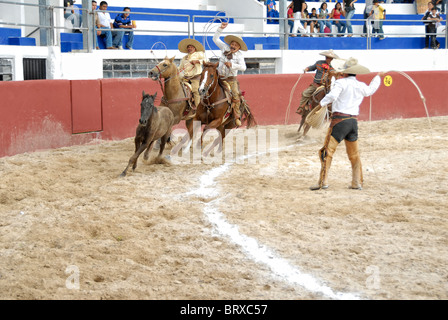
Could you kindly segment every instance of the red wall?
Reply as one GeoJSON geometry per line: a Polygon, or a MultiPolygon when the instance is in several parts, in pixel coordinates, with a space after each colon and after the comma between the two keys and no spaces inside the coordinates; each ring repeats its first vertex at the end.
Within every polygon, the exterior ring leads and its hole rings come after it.
{"type": "MultiPolygon", "coordinates": [[[[7,82],[0,82],[0,157],[39,150],[85,143],[94,138],[103,139],[122,139],[134,136],[139,115],[142,91],[152,94],[158,91],[158,102],[162,95],[159,83],[146,78],[136,79],[64,80],[46,80],[7,82]]],[[[241,88],[259,125],[273,125],[284,124],[291,95],[292,99],[286,124],[297,124],[301,118],[294,112],[297,108],[301,93],[313,79],[313,73],[303,75],[298,83],[299,74],[276,75],[240,75],[239,79],[241,88]]],[[[389,87],[382,85],[372,98],[372,120],[418,117],[426,116],[425,109],[417,89],[410,80],[398,73],[391,73],[393,82],[389,87]]],[[[430,116],[448,115],[448,72],[406,72],[419,87],[425,99],[430,116]]],[[[370,98],[365,98],[361,106],[360,120],[369,120],[370,98]]],[[[369,83],[375,74],[370,74],[357,77],[361,81],[369,83]]]]}

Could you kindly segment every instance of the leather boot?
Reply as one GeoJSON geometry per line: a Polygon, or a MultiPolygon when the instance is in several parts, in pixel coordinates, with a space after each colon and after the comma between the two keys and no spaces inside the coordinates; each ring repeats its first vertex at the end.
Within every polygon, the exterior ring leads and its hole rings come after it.
{"type": "Polygon", "coordinates": [[[346,141],[345,140],[347,154],[351,163],[352,169],[352,183],[348,188],[361,190],[362,188],[363,179],[362,172],[362,166],[359,153],[358,145],[358,141],[352,141],[354,142],[346,141]]]}
{"type": "Polygon", "coordinates": [[[235,122],[238,127],[241,126],[241,122],[240,120],[241,116],[240,109],[240,105],[241,101],[238,99],[232,99],[232,107],[235,120],[235,122]]]}
{"type": "Polygon", "coordinates": [[[310,191],[311,190],[327,189],[329,187],[328,182],[328,174],[331,164],[334,152],[335,152],[338,145],[339,144],[336,139],[331,135],[327,147],[323,147],[319,152],[319,157],[321,161],[321,169],[318,183],[310,187],[310,191]]]}

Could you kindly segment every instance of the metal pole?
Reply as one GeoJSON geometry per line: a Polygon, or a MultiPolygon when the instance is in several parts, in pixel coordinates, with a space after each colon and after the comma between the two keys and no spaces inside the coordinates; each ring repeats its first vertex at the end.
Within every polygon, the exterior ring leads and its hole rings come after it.
{"type": "Polygon", "coordinates": [[[287,5],[286,0],[279,0],[279,28],[280,48],[282,50],[287,50],[289,45],[288,40],[289,38],[287,30],[288,30],[288,22],[286,12],[287,5]]]}
{"type": "Polygon", "coordinates": [[[94,13],[92,10],[92,0],[82,0],[82,5],[83,9],[88,9],[82,11],[82,27],[87,28],[87,30],[82,30],[83,36],[83,48],[86,48],[87,52],[92,52],[95,45],[94,41],[96,34],[94,26],[94,13]]]}
{"type": "MultiPolygon", "coordinates": [[[[47,26],[50,21],[50,17],[49,15],[50,13],[48,9],[49,4],[49,0],[39,0],[39,24],[42,25],[47,26]]],[[[50,33],[51,33],[49,29],[47,28],[41,28],[40,31],[40,44],[41,46],[45,46],[52,45],[51,40],[50,33]]]]}

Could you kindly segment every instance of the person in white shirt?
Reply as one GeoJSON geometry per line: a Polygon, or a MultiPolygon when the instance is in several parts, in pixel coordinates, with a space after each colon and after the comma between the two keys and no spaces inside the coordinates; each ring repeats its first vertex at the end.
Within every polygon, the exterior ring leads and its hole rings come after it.
{"type": "MultiPolygon", "coordinates": [[[[118,49],[113,46],[113,38],[111,30],[113,28],[113,24],[114,20],[110,16],[109,12],[95,12],[95,22],[97,29],[97,36],[105,36],[106,48],[109,49],[118,49]]],[[[108,7],[108,3],[105,1],[101,1],[100,4],[99,10],[105,11],[108,7]]],[[[92,1],[92,9],[94,5],[96,8],[96,1],[92,1]]]]}
{"type": "Polygon", "coordinates": [[[199,88],[199,83],[202,71],[202,66],[207,60],[205,54],[205,50],[203,46],[199,41],[190,38],[186,38],[179,42],[178,47],[179,51],[183,53],[188,53],[181,60],[178,68],[181,76],[182,81],[190,84],[193,93],[195,108],[199,105],[200,101],[199,88]]]}
{"type": "Polygon", "coordinates": [[[384,73],[380,72],[374,77],[369,85],[357,80],[356,75],[370,73],[369,69],[359,64],[357,59],[353,58],[346,59],[333,59],[331,64],[335,71],[342,74],[341,78],[335,81],[334,85],[330,92],[321,100],[320,105],[325,108],[328,104],[332,104],[332,110],[331,123],[323,147],[319,151],[319,156],[321,163],[321,169],[318,184],[310,187],[311,190],[327,189],[329,187],[328,182],[328,173],[334,152],[341,141],[345,140],[346,149],[352,168],[352,182],[350,186],[351,189],[362,189],[362,169],[358,146],[358,126],[357,117],[359,114],[359,109],[364,97],[373,95],[379,87],[384,73]]]}
{"type": "Polygon", "coordinates": [[[241,51],[247,51],[248,49],[242,38],[233,35],[229,35],[224,38],[225,43],[219,38],[223,30],[227,27],[228,23],[226,22],[222,22],[220,28],[218,28],[213,37],[214,42],[222,52],[222,54],[219,60],[218,71],[221,78],[230,85],[232,93],[232,106],[236,125],[241,126],[240,116],[241,118],[240,106],[241,102],[239,84],[237,77],[238,71],[246,71],[246,66],[244,57],[241,51]]]}

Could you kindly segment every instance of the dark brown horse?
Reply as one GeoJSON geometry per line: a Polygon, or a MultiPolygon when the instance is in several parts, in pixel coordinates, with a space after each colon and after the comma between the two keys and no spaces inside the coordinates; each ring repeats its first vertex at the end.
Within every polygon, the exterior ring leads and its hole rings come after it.
{"type": "MultiPolygon", "coordinates": [[[[305,138],[308,132],[311,127],[305,121],[308,115],[315,107],[319,105],[320,102],[331,89],[331,81],[332,77],[336,77],[337,74],[334,72],[328,72],[323,76],[322,86],[318,87],[309,100],[304,105],[301,114],[302,118],[301,119],[300,125],[298,129],[299,134],[299,138],[305,138]],[[303,133],[300,132],[303,126],[303,133]]],[[[331,114],[331,104],[328,108],[331,114]]]]}
{"type": "MultiPolygon", "coordinates": [[[[199,121],[204,125],[204,132],[209,129],[217,129],[221,135],[222,140],[216,139],[208,150],[212,150],[220,142],[219,150],[222,150],[222,141],[225,137],[226,129],[232,129],[237,127],[231,105],[230,88],[226,88],[224,83],[220,80],[217,68],[219,63],[205,63],[201,76],[199,91],[201,98],[201,102],[198,106],[194,120],[199,121]]],[[[240,112],[242,116],[241,121],[243,125],[245,122],[248,129],[256,124],[255,118],[243,96],[240,95],[241,102],[240,107],[240,112]]]]}
{"type": "Polygon", "coordinates": [[[147,150],[147,153],[149,153],[155,141],[161,138],[161,142],[158,156],[160,157],[164,151],[165,145],[171,135],[172,127],[174,123],[174,116],[172,112],[169,108],[162,106],[158,108],[154,107],[154,101],[157,95],[157,92],[153,95],[146,94],[143,90],[142,95],[143,95],[141,105],[141,116],[136,131],[136,135],[134,140],[135,144],[135,153],[130,159],[128,165],[121,174],[122,177],[126,176],[127,171],[132,164],[132,170],[135,170],[137,166],[137,162],[138,158],[143,151],[147,150]]]}

